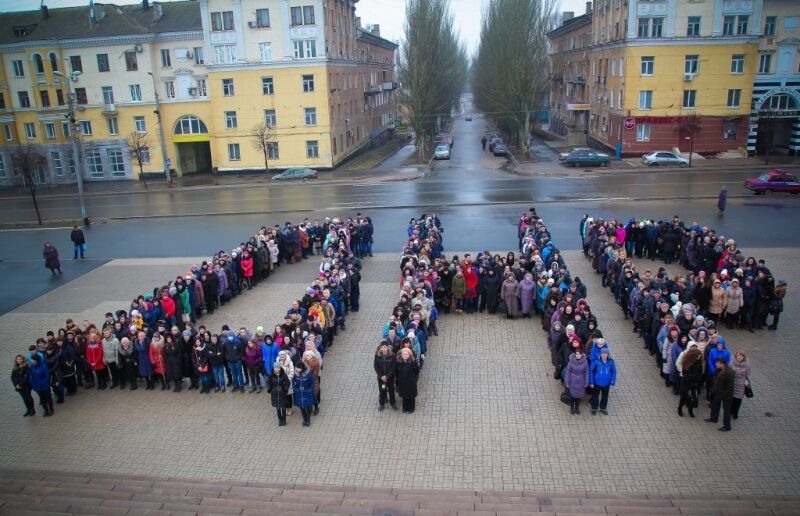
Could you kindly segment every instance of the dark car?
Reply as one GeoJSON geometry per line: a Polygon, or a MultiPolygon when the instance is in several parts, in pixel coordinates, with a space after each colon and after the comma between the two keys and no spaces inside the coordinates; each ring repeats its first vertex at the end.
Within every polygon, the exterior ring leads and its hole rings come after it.
{"type": "Polygon", "coordinates": [[[563,162],[565,165],[574,167],[583,166],[608,166],[610,161],[609,155],[588,150],[576,150],[571,152],[563,162]]]}
{"type": "Polygon", "coordinates": [[[760,175],[759,177],[744,180],[744,187],[752,191],[757,195],[785,192],[796,194],[800,193],[800,184],[796,175],[788,171],[781,169],[774,169],[760,175]]]}

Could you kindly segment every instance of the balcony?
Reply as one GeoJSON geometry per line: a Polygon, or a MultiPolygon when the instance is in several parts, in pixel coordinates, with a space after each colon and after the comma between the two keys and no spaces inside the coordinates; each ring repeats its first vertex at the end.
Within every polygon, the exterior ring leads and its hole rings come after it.
{"type": "Polygon", "coordinates": [[[382,87],[383,91],[390,91],[394,90],[398,88],[398,83],[393,81],[394,82],[383,82],[382,87]]]}
{"type": "Polygon", "coordinates": [[[364,92],[365,97],[366,96],[372,96],[377,95],[383,92],[383,87],[379,84],[374,84],[376,85],[371,85],[367,86],[364,92]]]}
{"type": "Polygon", "coordinates": [[[117,111],[116,106],[114,103],[104,103],[103,108],[102,115],[112,117],[117,115],[117,111]]]}
{"type": "Polygon", "coordinates": [[[580,84],[586,84],[586,80],[584,76],[580,75],[567,79],[567,82],[571,83],[580,84]]]}

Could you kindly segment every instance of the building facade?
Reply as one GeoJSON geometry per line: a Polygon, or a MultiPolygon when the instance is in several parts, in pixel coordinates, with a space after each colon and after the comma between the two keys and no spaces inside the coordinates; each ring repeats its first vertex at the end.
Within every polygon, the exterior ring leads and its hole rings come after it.
{"type": "Polygon", "coordinates": [[[135,179],[141,174],[163,174],[165,167],[179,175],[204,172],[280,169],[296,166],[330,169],[392,128],[395,110],[394,51],[397,45],[356,26],[355,0],[209,0],[162,3],[145,1],[140,4],[121,6],[94,4],[87,7],[0,14],[0,184],[16,184],[22,180],[11,158],[20,145],[30,145],[47,160],[33,176],[39,184],[72,183],[81,168],[86,180],[135,179]],[[72,156],[72,136],[80,140],[80,157],[72,156]],[[74,118],[67,117],[69,100],[74,99],[74,118]],[[164,148],[160,145],[159,130],[164,130],[164,148]],[[341,81],[335,92],[331,80],[341,81]]]}

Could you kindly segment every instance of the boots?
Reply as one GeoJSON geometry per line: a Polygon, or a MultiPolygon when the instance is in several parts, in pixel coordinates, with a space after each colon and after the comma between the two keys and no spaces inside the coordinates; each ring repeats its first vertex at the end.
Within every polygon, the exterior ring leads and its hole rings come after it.
{"type": "Polygon", "coordinates": [[[181,392],[182,386],[182,380],[174,380],[174,385],[173,392],[177,392],[175,393],[181,392]]]}
{"type": "Polygon", "coordinates": [[[154,386],[154,383],[152,377],[147,377],[146,380],[146,386],[145,390],[153,390],[154,386]]]}
{"type": "Polygon", "coordinates": [[[165,380],[164,376],[160,376],[159,379],[161,386],[161,390],[164,391],[168,389],[169,385],[167,381],[165,380]]]}

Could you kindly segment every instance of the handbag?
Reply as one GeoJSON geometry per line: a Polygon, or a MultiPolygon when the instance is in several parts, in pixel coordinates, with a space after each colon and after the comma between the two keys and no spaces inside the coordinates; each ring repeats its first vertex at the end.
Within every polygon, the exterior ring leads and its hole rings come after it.
{"type": "Polygon", "coordinates": [[[499,314],[505,314],[507,311],[507,307],[505,301],[501,300],[500,300],[498,304],[497,310],[499,314]]]}
{"type": "Polygon", "coordinates": [[[207,373],[209,369],[208,364],[201,366],[198,367],[198,372],[203,373],[207,373]]]}
{"type": "Polygon", "coordinates": [[[746,398],[753,398],[754,394],[751,385],[747,384],[749,385],[745,385],[744,392],[746,398]]]}
{"type": "Polygon", "coordinates": [[[570,404],[572,400],[572,398],[568,391],[562,391],[560,397],[561,402],[566,404],[570,404]]]}
{"type": "Polygon", "coordinates": [[[182,316],[182,321],[185,323],[189,323],[191,319],[190,320],[190,316],[186,313],[183,313],[182,316]]]}

